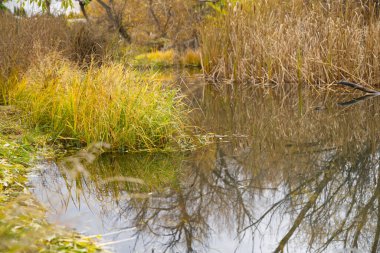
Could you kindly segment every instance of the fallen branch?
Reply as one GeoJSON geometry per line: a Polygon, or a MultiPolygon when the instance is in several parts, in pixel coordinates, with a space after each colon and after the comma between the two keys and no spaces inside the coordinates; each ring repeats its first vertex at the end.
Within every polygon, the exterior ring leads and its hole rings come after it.
{"type": "Polygon", "coordinates": [[[352,83],[347,81],[341,81],[336,84],[340,84],[346,86],[368,93],[379,93],[380,95],[380,91],[375,90],[367,88],[359,84],[352,83]]]}

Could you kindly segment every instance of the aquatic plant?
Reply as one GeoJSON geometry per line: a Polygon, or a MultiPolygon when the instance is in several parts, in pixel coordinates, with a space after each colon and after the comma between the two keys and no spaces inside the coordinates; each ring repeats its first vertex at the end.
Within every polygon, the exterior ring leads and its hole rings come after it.
{"type": "Polygon", "coordinates": [[[188,110],[176,90],[160,82],[143,77],[139,73],[126,69],[123,65],[110,63],[99,67],[91,66],[85,70],[61,58],[55,56],[46,58],[30,69],[13,93],[13,103],[23,110],[25,121],[31,126],[40,128],[50,133],[55,139],[70,140],[83,144],[101,141],[111,144],[113,149],[132,150],[148,150],[168,148],[170,144],[183,142],[185,137],[186,117],[188,110]]]}
{"type": "Polygon", "coordinates": [[[250,81],[257,84],[271,83],[291,83],[328,84],[343,79],[350,79],[361,83],[374,85],[380,83],[380,29],[379,8],[374,1],[353,1],[334,1],[330,3],[318,1],[304,1],[300,0],[288,1],[271,0],[265,1],[234,1],[219,8],[215,15],[210,16],[200,29],[201,39],[202,62],[205,73],[216,78],[223,78],[241,81],[250,81]]]}

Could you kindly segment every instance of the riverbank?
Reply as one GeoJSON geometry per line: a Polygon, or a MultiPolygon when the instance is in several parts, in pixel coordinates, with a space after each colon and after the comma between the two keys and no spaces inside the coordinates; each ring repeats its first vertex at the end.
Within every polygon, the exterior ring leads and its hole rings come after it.
{"type": "Polygon", "coordinates": [[[20,124],[19,111],[13,107],[7,106],[0,106],[0,198],[0,252],[90,252],[103,252],[98,245],[92,240],[83,236],[48,223],[45,215],[46,211],[28,190],[27,185],[27,178],[33,167],[38,161],[39,157],[44,155],[49,156],[53,156],[53,150],[46,144],[48,139],[44,136],[26,129],[20,124]]]}

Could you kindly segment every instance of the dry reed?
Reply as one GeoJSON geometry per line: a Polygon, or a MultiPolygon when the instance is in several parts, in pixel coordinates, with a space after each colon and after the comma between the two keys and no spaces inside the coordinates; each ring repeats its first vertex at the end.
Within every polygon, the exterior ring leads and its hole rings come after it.
{"type": "Polygon", "coordinates": [[[283,1],[276,0],[262,1],[250,1],[234,2],[209,19],[200,30],[202,41],[202,62],[205,73],[216,78],[223,78],[241,81],[248,81],[258,84],[271,82],[278,83],[305,83],[317,85],[331,83],[338,80],[345,79],[373,85],[380,84],[380,20],[378,14],[379,8],[374,1],[368,1],[364,4],[359,4],[360,1],[305,1],[301,0],[283,1]]]}

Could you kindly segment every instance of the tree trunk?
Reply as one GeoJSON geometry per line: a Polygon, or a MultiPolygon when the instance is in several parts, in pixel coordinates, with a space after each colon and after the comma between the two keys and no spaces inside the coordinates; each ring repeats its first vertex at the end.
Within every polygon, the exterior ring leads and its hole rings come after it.
{"type": "Polygon", "coordinates": [[[130,36],[124,27],[120,24],[119,23],[118,30],[119,34],[125,39],[127,43],[131,43],[131,38],[130,36]]]}
{"type": "Polygon", "coordinates": [[[79,1],[80,8],[83,15],[88,22],[88,18],[87,13],[85,9],[85,5],[83,1],[79,1]]]}
{"type": "Polygon", "coordinates": [[[51,13],[51,0],[47,0],[45,1],[46,7],[46,12],[49,16],[51,13]]]}
{"type": "Polygon", "coordinates": [[[103,8],[106,12],[109,19],[112,23],[114,27],[125,40],[129,43],[131,42],[131,38],[129,34],[125,28],[122,24],[122,18],[117,16],[109,5],[108,5],[102,0],[97,0],[97,1],[103,8]]]}

